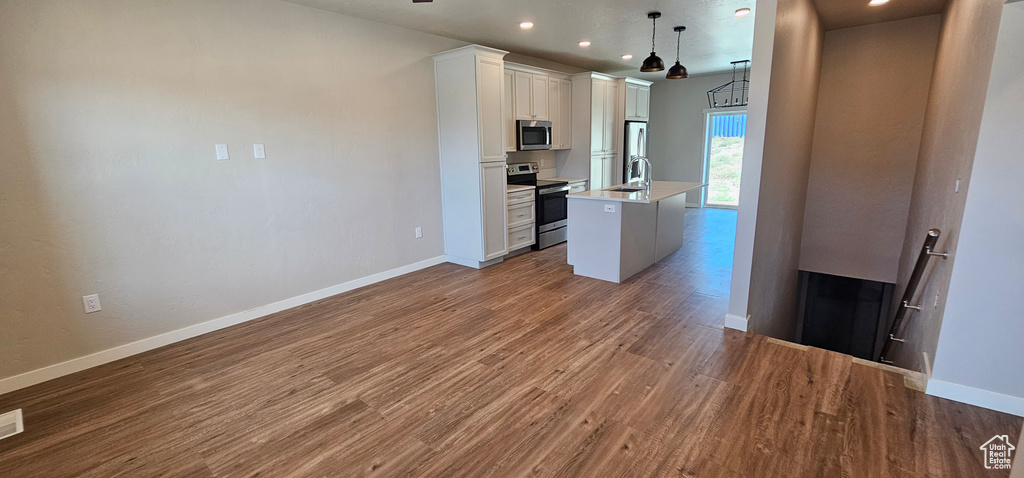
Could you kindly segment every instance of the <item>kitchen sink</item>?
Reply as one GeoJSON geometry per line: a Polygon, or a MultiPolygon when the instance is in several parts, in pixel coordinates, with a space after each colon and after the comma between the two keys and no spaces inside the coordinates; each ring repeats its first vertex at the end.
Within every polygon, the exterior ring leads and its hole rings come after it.
{"type": "Polygon", "coordinates": [[[645,191],[646,187],[623,186],[623,187],[608,190],[611,192],[636,192],[645,191]]]}

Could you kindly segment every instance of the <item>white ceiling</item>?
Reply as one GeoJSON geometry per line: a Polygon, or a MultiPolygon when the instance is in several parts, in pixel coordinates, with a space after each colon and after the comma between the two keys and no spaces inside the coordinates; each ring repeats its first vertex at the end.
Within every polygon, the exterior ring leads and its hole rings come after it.
{"type": "Polygon", "coordinates": [[[665,72],[647,74],[639,72],[639,66],[651,51],[651,22],[647,17],[648,11],[657,10],[664,14],[658,21],[657,52],[669,68],[675,61],[676,34],[671,28],[679,24],[688,27],[682,34],[681,61],[692,76],[731,70],[730,62],[750,59],[753,39],[754,13],[745,18],[736,18],[733,11],[742,7],[754,9],[755,0],[438,0],[431,3],[414,3],[410,0],[285,0],[290,2],[510,51],[590,70],[647,79],[653,81],[664,79],[665,72]],[[523,21],[535,22],[532,30],[521,30],[518,24],[523,21]],[[591,47],[582,48],[577,45],[582,40],[592,41],[591,47]],[[633,54],[632,61],[621,60],[623,54],[633,54]]]}

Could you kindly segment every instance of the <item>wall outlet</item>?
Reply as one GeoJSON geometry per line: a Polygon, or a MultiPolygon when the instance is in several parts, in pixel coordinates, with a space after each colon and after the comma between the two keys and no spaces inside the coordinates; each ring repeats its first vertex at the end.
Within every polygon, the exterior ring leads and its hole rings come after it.
{"type": "Polygon", "coordinates": [[[266,159],[265,147],[264,144],[254,144],[254,159],[266,159]]]}
{"type": "Polygon", "coordinates": [[[98,294],[82,296],[85,312],[86,313],[92,313],[97,312],[102,310],[98,294]]]}
{"type": "Polygon", "coordinates": [[[215,145],[217,157],[217,160],[226,160],[230,159],[228,149],[228,144],[218,144],[215,145]]]}
{"type": "Polygon", "coordinates": [[[422,228],[423,227],[416,227],[415,230],[415,237],[418,239],[423,237],[422,228]]]}
{"type": "Polygon", "coordinates": [[[614,213],[616,210],[616,206],[613,204],[608,204],[604,205],[604,212],[607,213],[614,213]]]}

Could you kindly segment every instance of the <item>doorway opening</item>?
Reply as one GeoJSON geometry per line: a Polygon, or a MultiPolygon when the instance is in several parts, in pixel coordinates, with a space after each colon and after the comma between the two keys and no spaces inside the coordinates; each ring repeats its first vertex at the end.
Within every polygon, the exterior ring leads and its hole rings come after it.
{"type": "Polygon", "coordinates": [[[706,137],[704,151],[703,180],[710,185],[702,193],[702,207],[710,207],[736,209],[739,204],[740,179],[747,117],[746,108],[730,108],[726,110],[706,110],[706,137]]]}

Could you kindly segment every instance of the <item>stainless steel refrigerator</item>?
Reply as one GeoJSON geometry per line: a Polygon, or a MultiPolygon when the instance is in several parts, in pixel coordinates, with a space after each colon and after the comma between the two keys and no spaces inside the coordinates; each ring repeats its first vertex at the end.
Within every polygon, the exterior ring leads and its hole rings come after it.
{"type": "Polygon", "coordinates": [[[627,121],[625,130],[624,141],[623,176],[622,180],[625,184],[631,178],[643,177],[647,174],[646,167],[642,162],[638,162],[633,165],[632,176],[627,168],[631,159],[635,156],[647,156],[647,152],[648,126],[647,122],[637,121],[627,121]]]}

